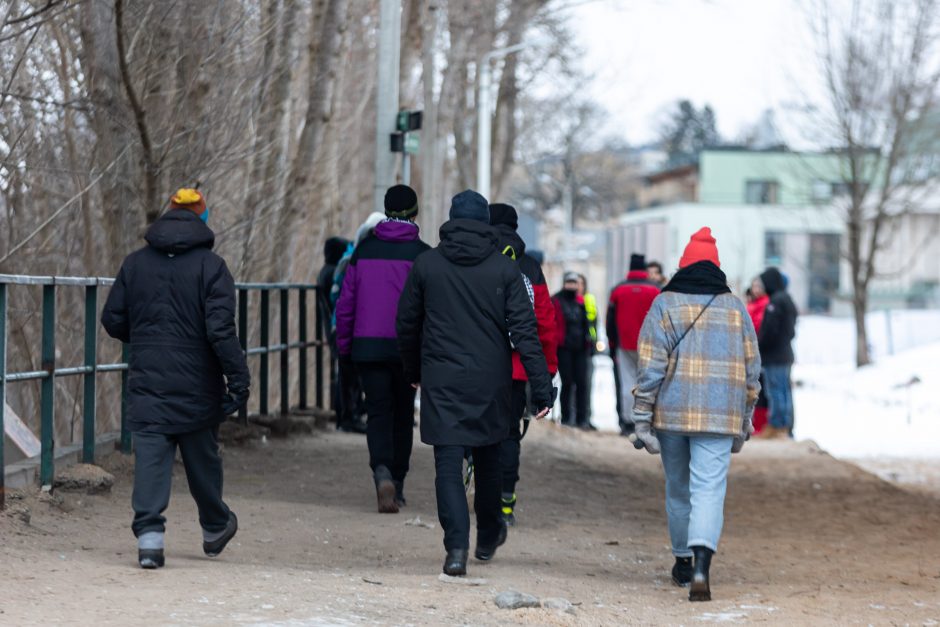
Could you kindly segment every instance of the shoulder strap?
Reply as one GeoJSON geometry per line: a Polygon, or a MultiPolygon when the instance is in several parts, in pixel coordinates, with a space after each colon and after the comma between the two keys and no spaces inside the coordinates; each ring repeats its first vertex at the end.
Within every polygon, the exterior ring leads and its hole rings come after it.
{"type": "Polygon", "coordinates": [[[714,301],[717,298],[718,294],[715,294],[702,309],[693,321],[680,337],[673,349],[673,352],[682,341],[685,338],[708,308],[714,301]]]}

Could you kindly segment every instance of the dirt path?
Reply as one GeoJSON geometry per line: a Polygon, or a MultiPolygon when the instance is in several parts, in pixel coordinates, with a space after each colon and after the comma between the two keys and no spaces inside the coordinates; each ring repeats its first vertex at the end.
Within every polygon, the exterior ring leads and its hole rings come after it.
{"type": "Polygon", "coordinates": [[[713,603],[691,605],[670,581],[660,462],[615,436],[574,433],[540,423],[525,440],[518,524],[493,564],[471,563],[470,575],[488,580],[476,588],[437,580],[443,554],[435,512],[430,449],[416,446],[405,514],[376,515],[363,437],[331,433],[225,450],[227,500],[238,513],[243,528],[223,556],[212,561],[202,556],[195,511],[179,469],[169,516],[167,568],[150,573],[137,569],[135,543],[129,529],[130,463],[119,456],[108,461],[118,480],[112,494],[100,496],[59,493],[60,504],[32,494],[12,506],[31,509],[29,525],[15,513],[0,516],[1,624],[202,624],[329,625],[375,624],[558,625],[689,624],[705,622],[763,622],[775,624],[937,624],[940,619],[940,499],[901,490],[849,464],[841,463],[805,444],[753,443],[734,460],[722,550],[713,564],[713,603]],[[543,597],[564,597],[576,605],[572,615],[543,609],[508,611],[495,608],[494,595],[511,588],[543,597]],[[415,517],[434,524],[434,529],[404,524],[415,517]]]}

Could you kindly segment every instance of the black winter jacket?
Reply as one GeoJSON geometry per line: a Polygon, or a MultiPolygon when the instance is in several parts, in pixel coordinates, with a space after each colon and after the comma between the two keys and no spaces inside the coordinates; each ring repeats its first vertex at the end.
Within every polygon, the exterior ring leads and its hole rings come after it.
{"type": "Polygon", "coordinates": [[[250,376],[245,357],[236,334],[235,319],[236,303],[234,281],[223,259],[211,251],[215,235],[194,212],[174,209],[156,221],[144,236],[149,245],[128,256],[122,265],[103,310],[101,322],[111,336],[130,345],[128,388],[128,418],[131,431],[153,431],[163,433],[185,433],[216,425],[224,421],[222,404],[227,384],[230,391],[248,391],[250,376]]]}
{"type": "Polygon", "coordinates": [[[512,378],[510,334],[530,380],[534,405],[545,408],[551,404],[551,382],[539,340],[534,312],[517,265],[498,251],[496,231],[486,224],[469,220],[451,220],[440,228],[441,245],[416,258],[399,302],[397,321],[398,342],[407,380],[421,383],[421,438],[425,444],[436,445],[485,446],[499,442],[508,437],[512,378]]]}
{"type": "Polygon", "coordinates": [[[783,275],[775,268],[770,268],[760,276],[770,300],[765,311],[758,337],[762,365],[792,365],[794,361],[794,353],[792,347],[798,314],[796,306],[786,290],[783,275]]]}

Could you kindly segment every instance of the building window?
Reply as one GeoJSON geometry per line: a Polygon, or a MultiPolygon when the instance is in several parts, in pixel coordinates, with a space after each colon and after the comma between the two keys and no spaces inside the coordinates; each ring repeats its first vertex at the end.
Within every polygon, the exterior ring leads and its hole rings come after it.
{"type": "Polygon", "coordinates": [[[812,198],[815,203],[824,203],[831,200],[835,192],[835,184],[822,180],[815,180],[812,184],[812,198]]]}
{"type": "Polygon", "coordinates": [[[778,191],[779,185],[776,181],[762,180],[746,181],[745,200],[747,204],[776,204],[778,201],[778,191]]]}
{"type": "Polygon", "coordinates": [[[782,264],[784,255],[784,233],[776,232],[765,232],[765,266],[779,266],[782,264]]]}
{"type": "Polygon", "coordinates": [[[809,275],[809,294],[808,309],[814,313],[826,313],[830,311],[833,297],[839,292],[840,250],[841,242],[839,234],[810,234],[810,241],[808,265],[809,275]]]}

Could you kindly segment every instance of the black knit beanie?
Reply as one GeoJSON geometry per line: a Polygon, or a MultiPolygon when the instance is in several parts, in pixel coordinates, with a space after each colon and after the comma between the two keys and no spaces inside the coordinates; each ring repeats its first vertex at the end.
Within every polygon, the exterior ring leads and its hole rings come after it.
{"type": "Polygon", "coordinates": [[[502,203],[489,204],[490,216],[490,224],[494,226],[499,225],[506,225],[510,227],[514,230],[518,229],[518,215],[514,207],[510,205],[502,203]]]}
{"type": "Polygon", "coordinates": [[[415,191],[407,185],[394,185],[388,189],[385,195],[384,202],[385,213],[388,218],[410,219],[418,214],[418,199],[415,191]]]}
{"type": "Polygon", "coordinates": [[[641,254],[632,254],[630,260],[629,271],[646,271],[647,267],[645,257],[645,255],[641,254]]]}

